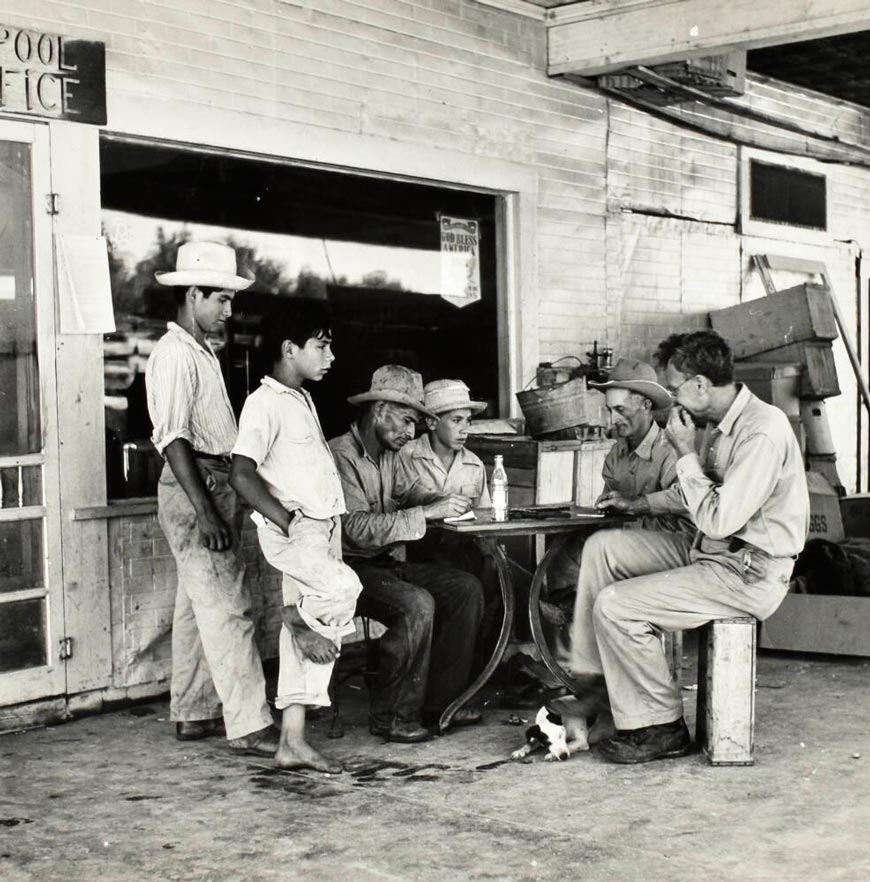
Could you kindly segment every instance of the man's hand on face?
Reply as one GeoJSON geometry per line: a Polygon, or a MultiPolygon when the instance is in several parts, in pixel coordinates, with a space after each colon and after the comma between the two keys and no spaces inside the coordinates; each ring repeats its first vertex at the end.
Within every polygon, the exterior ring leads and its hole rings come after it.
{"type": "Polygon", "coordinates": [[[441,499],[423,506],[423,512],[426,520],[438,520],[450,517],[456,517],[466,512],[470,507],[470,501],[468,497],[455,494],[452,494],[441,499]]]}
{"type": "Polygon", "coordinates": [[[671,409],[666,427],[666,436],[673,447],[680,456],[695,452],[695,440],[696,426],[689,412],[684,408],[675,404],[671,409]]]}
{"type": "Polygon", "coordinates": [[[202,544],[210,550],[215,551],[226,551],[232,546],[232,539],[230,529],[213,506],[209,506],[197,513],[197,525],[200,531],[202,544]]]}

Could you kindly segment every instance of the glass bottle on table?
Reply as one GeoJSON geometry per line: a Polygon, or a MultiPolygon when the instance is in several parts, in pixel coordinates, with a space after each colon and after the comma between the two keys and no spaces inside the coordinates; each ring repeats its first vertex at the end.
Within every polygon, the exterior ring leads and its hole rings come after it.
{"type": "Polygon", "coordinates": [[[499,522],[508,520],[508,481],[503,461],[503,455],[495,455],[494,467],[491,480],[492,519],[499,522]]]}

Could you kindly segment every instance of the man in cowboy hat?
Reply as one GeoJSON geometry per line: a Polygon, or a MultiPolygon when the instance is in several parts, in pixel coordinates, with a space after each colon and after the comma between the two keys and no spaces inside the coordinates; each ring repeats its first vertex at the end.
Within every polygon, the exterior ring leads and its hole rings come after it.
{"type": "Polygon", "coordinates": [[[240,531],[238,499],[228,483],[231,451],[238,431],[217,358],[206,337],[210,333],[220,331],[231,313],[234,294],[252,285],[253,276],[237,269],[235,252],[228,246],[212,242],[189,242],[179,247],[175,271],[154,274],[159,284],[176,288],[177,318],[155,347],[146,367],[148,406],[154,429],[151,441],[166,460],[158,487],[158,519],[176,560],[178,579],[172,636],[171,718],[175,721],[178,740],[195,740],[225,733],[232,750],[273,756],[279,745],[266,699],[262,666],[255,641],[239,543],[240,531]]]}
{"type": "Polygon", "coordinates": [[[787,591],[795,556],[801,551],[808,531],[809,503],[802,456],[785,414],[734,382],[732,356],[727,343],[712,331],[671,335],[656,351],[673,403],[665,433],[677,456],[678,485],[697,532],[694,537],[683,532],[647,530],[603,530],[593,535],[584,547],[578,592],[593,599],[583,641],[573,647],[575,670],[604,675],[616,732],[597,746],[602,759],[619,763],[637,763],[684,755],[692,744],[683,716],[681,693],[669,670],[658,634],[696,628],[717,617],[753,616],[763,620],[777,608],[787,591]],[[697,445],[696,426],[704,431],[697,445]]]}
{"type": "MultiPolygon", "coordinates": [[[[397,453],[414,437],[418,416],[437,418],[425,405],[421,374],[401,365],[385,365],[374,372],[369,391],[349,397],[348,401],[365,409],[347,433],[330,441],[342,483],[347,511],[342,517],[344,558],[356,571],[363,586],[356,612],[370,616],[388,628],[380,640],[378,677],[371,696],[370,731],[395,742],[421,742],[431,736],[425,723],[435,722],[439,714],[467,685],[483,609],[483,590],[480,581],[469,573],[436,564],[407,562],[404,544],[423,538],[428,522],[464,513],[470,505],[467,497],[452,492],[427,503],[402,507],[408,491],[396,466],[397,453]]],[[[454,726],[479,722],[480,713],[463,707],[453,719],[454,726]]]]}

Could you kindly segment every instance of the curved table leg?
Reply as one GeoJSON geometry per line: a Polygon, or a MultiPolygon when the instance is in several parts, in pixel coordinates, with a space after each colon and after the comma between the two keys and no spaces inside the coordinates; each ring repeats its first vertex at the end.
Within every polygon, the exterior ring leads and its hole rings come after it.
{"type": "Polygon", "coordinates": [[[573,692],[577,689],[577,684],[570,674],[562,668],[553,655],[547,643],[542,624],[540,613],[540,606],[541,594],[547,572],[554,558],[574,534],[562,534],[555,537],[535,571],[530,589],[529,600],[529,619],[534,642],[540,653],[543,661],[552,674],[558,678],[560,682],[573,692]]]}
{"type": "Polygon", "coordinates": [[[474,682],[443,711],[439,719],[439,732],[443,733],[449,727],[454,715],[463,706],[486,684],[499,664],[506,650],[513,624],[515,604],[513,585],[507,558],[501,544],[490,539],[476,539],[482,553],[491,555],[496,566],[503,604],[504,616],[497,642],[493,654],[474,682]]]}

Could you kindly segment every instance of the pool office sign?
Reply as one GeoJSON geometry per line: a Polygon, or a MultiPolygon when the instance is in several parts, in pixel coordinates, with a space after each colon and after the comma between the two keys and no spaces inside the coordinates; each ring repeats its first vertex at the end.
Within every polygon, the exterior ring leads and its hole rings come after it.
{"type": "Polygon", "coordinates": [[[0,24],[0,112],[4,112],[101,125],[106,124],[105,43],[87,41],[0,24]]]}

